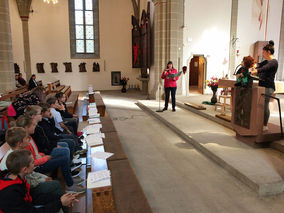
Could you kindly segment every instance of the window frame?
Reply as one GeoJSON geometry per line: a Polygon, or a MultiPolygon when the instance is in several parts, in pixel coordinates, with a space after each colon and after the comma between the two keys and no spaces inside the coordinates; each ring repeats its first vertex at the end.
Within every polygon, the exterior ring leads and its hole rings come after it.
{"type": "MultiPolygon", "coordinates": [[[[74,0],[69,0],[69,20],[70,40],[70,46],[71,58],[100,58],[100,48],[99,43],[100,45],[99,38],[99,5],[98,0],[92,0],[93,2],[93,19],[94,39],[94,53],[77,53],[76,50],[76,38],[75,11],[75,5],[74,0]]],[[[85,19],[84,22],[84,26],[86,26],[85,23],[85,19]]],[[[87,40],[84,37],[84,41],[87,40]]]]}

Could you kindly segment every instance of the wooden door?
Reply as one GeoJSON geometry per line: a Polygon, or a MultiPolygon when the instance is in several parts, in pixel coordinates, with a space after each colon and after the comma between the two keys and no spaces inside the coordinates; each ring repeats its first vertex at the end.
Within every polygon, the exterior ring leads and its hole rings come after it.
{"type": "Polygon", "coordinates": [[[190,75],[189,86],[198,86],[198,80],[199,64],[199,57],[197,56],[195,56],[191,59],[190,64],[190,75]]]}
{"type": "Polygon", "coordinates": [[[197,64],[199,64],[198,69],[198,92],[202,94],[203,94],[204,82],[204,61],[203,57],[199,56],[198,59],[199,63],[197,64]]]}

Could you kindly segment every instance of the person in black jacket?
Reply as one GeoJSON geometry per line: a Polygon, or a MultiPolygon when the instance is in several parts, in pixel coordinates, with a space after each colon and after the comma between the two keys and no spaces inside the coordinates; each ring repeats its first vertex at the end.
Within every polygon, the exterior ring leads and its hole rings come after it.
{"type": "Polygon", "coordinates": [[[59,198],[48,194],[43,194],[35,198],[32,197],[30,193],[30,186],[25,180],[25,176],[33,172],[34,167],[34,163],[33,158],[30,151],[26,150],[16,150],[9,155],[6,162],[8,170],[2,171],[0,173],[0,212],[10,213],[8,212],[38,213],[42,212],[45,213],[55,213],[59,211],[63,206],[72,206],[76,199],[77,194],[65,194],[59,198]]]}
{"type": "Polygon", "coordinates": [[[19,84],[21,84],[23,86],[27,85],[26,84],[26,80],[22,77],[22,73],[19,73],[18,76],[18,80],[19,84]]]}
{"type": "Polygon", "coordinates": [[[29,80],[29,84],[28,89],[31,90],[39,85],[37,83],[36,80],[36,76],[34,73],[29,80]]]}
{"type": "MultiPolygon", "coordinates": [[[[273,41],[269,41],[269,42],[263,49],[262,55],[265,60],[263,62],[259,63],[257,67],[253,69],[251,73],[254,75],[257,74],[259,77],[259,86],[265,87],[265,94],[270,96],[274,94],[275,89],[275,85],[274,81],[276,72],[277,72],[278,66],[278,61],[274,58],[273,53],[274,55],[274,43],[273,41]]],[[[265,98],[264,115],[264,122],[263,131],[267,131],[268,130],[268,126],[267,126],[270,115],[269,104],[270,99],[267,95],[265,98]]]]}
{"type": "Polygon", "coordinates": [[[29,106],[26,108],[25,115],[27,115],[37,121],[37,124],[34,132],[31,136],[35,142],[39,150],[39,152],[41,152],[47,155],[63,155],[68,154],[68,157],[70,154],[70,159],[72,162],[74,150],[74,141],[70,140],[71,139],[65,141],[63,140],[58,141],[54,140],[50,140],[47,135],[47,131],[38,124],[42,121],[42,117],[44,113],[41,107],[37,105],[32,105],[34,106],[29,106]]]}

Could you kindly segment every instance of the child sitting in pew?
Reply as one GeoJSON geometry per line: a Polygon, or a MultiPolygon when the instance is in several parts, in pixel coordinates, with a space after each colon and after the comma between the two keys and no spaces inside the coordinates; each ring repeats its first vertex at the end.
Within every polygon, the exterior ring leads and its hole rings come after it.
{"type": "MultiPolygon", "coordinates": [[[[74,151],[75,151],[79,150],[75,146],[76,142],[73,136],[72,136],[68,134],[57,134],[56,131],[55,122],[50,111],[49,104],[45,103],[41,103],[40,106],[41,108],[42,120],[38,122],[38,126],[44,131],[44,134],[48,139],[52,143],[65,142],[74,144],[73,145],[73,149],[71,150],[70,148],[70,155],[74,153],[74,151]]],[[[80,156],[76,155],[74,160],[73,156],[70,159],[73,159],[73,163],[75,164],[81,162],[81,160],[77,158],[80,156]]]]}
{"type": "MultiPolygon", "coordinates": [[[[43,153],[38,152],[38,148],[32,138],[30,136],[29,144],[25,149],[30,150],[34,158],[36,168],[35,169],[36,172],[45,173],[52,172],[56,170],[56,169],[60,167],[65,181],[67,186],[66,188],[66,192],[75,193],[84,193],[86,188],[80,187],[76,184],[81,184],[82,182],[80,179],[75,181],[72,179],[78,176],[80,172],[75,170],[71,173],[69,158],[67,155],[59,155],[61,156],[56,155],[50,156],[52,155],[46,155],[43,153]]],[[[16,124],[19,127],[23,127],[28,135],[34,134],[35,127],[37,123],[36,122],[35,120],[30,117],[22,115],[17,119],[16,124]]]]}
{"type": "Polygon", "coordinates": [[[67,125],[68,126],[72,126],[72,127],[74,130],[73,134],[77,134],[77,136],[81,136],[83,134],[80,132],[78,132],[78,118],[77,114],[71,114],[69,113],[65,102],[66,102],[66,96],[63,92],[59,92],[55,95],[56,99],[57,97],[58,105],[56,109],[61,115],[63,120],[67,125]]]}
{"type": "Polygon", "coordinates": [[[58,108],[58,102],[56,98],[52,97],[47,99],[46,103],[50,105],[50,111],[52,115],[55,122],[55,126],[56,128],[57,134],[61,135],[64,134],[64,135],[69,134],[71,138],[75,139],[76,143],[76,147],[78,150],[83,148],[80,148],[80,147],[83,143],[81,142],[77,136],[78,135],[73,134],[73,132],[69,130],[74,128],[70,127],[72,126],[68,126],[68,127],[65,125],[61,115],[56,109],[58,108]]]}
{"type": "MultiPolygon", "coordinates": [[[[25,176],[25,180],[29,183],[32,197],[37,197],[42,195],[43,194],[47,194],[54,197],[60,198],[63,194],[63,192],[61,186],[59,182],[55,180],[53,180],[49,177],[43,174],[36,172],[33,171],[32,173],[28,174],[25,176]]],[[[24,128],[20,127],[12,127],[7,130],[5,138],[10,148],[5,155],[2,160],[0,164],[0,170],[2,171],[7,170],[7,166],[6,164],[7,158],[12,151],[20,150],[24,149],[29,143],[30,136],[26,134],[26,132],[24,128]]]]}
{"type": "MultiPolygon", "coordinates": [[[[31,135],[31,136],[35,142],[40,152],[41,152],[47,155],[51,154],[52,155],[68,155],[69,157],[70,163],[73,163],[72,162],[74,151],[75,142],[71,139],[69,139],[57,141],[50,140],[47,136],[47,135],[49,131],[45,131],[38,123],[42,122],[43,116],[42,109],[41,107],[37,105],[32,105],[34,106],[29,106],[26,108],[25,115],[29,116],[37,122],[37,123],[34,134],[31,135]]],[[[71,164],[71,171],[75,170],[75,169],[80,167],[83,164],[71,164]]]]}
{"type": "Polygon", "coordinates": [[[29,213],[38,212],[55,213],[59,211],[64,205],[66,207],[74,205],[72,204],[77,201],[76,198],[77,194],[64,194],[59,198],[45,194],[43,194],[37,197],[32,197],[30,193],[30,185],[25,181],[25,177],[33,172],[34,166],[34,160],[29,150],[15,150],[14,152],[10,153],[8,157],[6,162],[8,170],[1,171],[0,176],[0,212],[22,212],[29,213]]]}

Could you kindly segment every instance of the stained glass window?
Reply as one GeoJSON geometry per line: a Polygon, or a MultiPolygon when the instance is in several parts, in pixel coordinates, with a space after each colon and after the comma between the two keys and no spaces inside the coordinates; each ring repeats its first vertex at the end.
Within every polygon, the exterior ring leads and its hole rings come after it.
{"type": "Polygon", "coordinates": [[[95,14],[94,8],[97,8],[97,1],[95,0],[71,0],[74,10],[73,8],[74,16],[74,22],[75,26],[74,31],[73,38],[75,42],[76,49],[75,54],[78,53],[82,54],[83,53],[89,54],[91,53],[95,53],[95,51],[99,49],[95,47],[97,43],[98,46],[98,40],[95,40],[95,37],[97,38],[98,34],[95,36],[95,32],[97,33],[96,29],[94,25],[94,21],[97,14],[95,14]]]}

